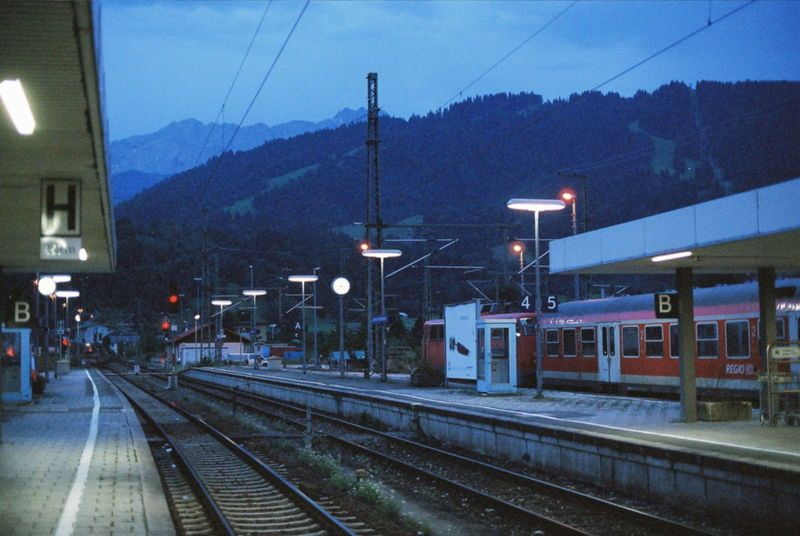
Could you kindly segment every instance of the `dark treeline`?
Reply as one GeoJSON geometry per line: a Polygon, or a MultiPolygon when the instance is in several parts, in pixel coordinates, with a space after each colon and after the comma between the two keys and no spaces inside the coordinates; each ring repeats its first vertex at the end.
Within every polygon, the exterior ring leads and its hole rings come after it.
{"type": "MultiPolygon", "coordinates": [[[[429,223],[509,223],[509,230],[432,228],[405,232],[404,236],[461,239],[458,244],[434,256],[432,263],[482,266],[486,269],[468,275],[452,270],[433,271],[432,292],[436,306],[477,297],[466,279],[480,280],[485,293],[515,299],[503,274],[513,273],[516,260],[506,254],[506,238],[532,237],[532,217],[509,212],[504,203],[511,197],[555,197],[565,185],[578,189],[581,183],[558,176],[558,172],[587,174],[590,195],[589,226],[594,229],[800,176],[800,126],[800,84],[791,82],[698,83],[695,89],[678,82],[630,97],[592,92],[547,102],[533,93],[490,95],[468,99],[449,108],[405,120],[383,116],[380,123],[383,217],[387,223],[419,216],[429,223]]],[[[169,281],[177,281],[191,303],[196,291],[192,278],[201,274],[203,247],[206,243],[209,291],[233,291],[249,284],[249,266],[253,264],[257,285],[275,287],[285,284],[280,278],[320,267],[321,316],[333,318],[336,305],[328,286],[331,278],[342,273],[353,279],[355,296],[363,295],[365,262],[356,251],[356,239],[337,232],[337,228],[364,220],[366,193],[365,123],[360,123],[269,142],[251,151],[232,153],[167,179],[117,207],[119,270],[115,275],[90,277],[93,306],[158,314],[169,281]]],[[[422,270],[410,269],[389,280],[390,305],[415,317],[421,312],[422,270]]],[[[569,212],[543,217],[542,237],[561,237],[570,233],[569,212]]],[[[386,244],[404,250],[408,262],[429,251],[433,244],[386,244]]],[[[571,278],[554,276],[548,283],[550,291],[569,294],[571,278]]],[[[262,316],[276,322],[278,307],[274,291],[264,302],[262,316]]],[[[285,298],[284,310],[297,298],[285,298]]],[[[391,269],[405,263],[392,260],[391,269]]]]}

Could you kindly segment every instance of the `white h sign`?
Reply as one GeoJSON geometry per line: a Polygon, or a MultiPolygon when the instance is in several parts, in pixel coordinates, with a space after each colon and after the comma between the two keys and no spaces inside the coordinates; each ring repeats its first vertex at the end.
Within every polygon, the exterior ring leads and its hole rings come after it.
{"type": "Polygon", "coordinates": [[[75,180],[44,179],[42,183],[41,202],[41,236],[77,237],[81,236],[80,221],[80,182],[75,180]]]}
{"type": "Polygon", "coordinates": [[[41,226],[40,259],[65,260],[80,260],[81,240],[81,224],[80,181],[76,180],[54,179],[46,179],[42,181],[41,200],[41,226]]]}

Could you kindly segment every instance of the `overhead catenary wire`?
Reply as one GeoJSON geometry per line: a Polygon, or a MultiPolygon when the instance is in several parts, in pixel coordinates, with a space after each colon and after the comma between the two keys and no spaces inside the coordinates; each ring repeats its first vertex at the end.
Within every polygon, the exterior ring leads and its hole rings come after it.
{"type": "MultiPolygon", "coordinates": [[[[450,98],[437,107],[439,109],[444,108],[458,98],[471,87],[504,62],[542,32],[573,7],[582,0],[575,0],[538,28],[530,35],[517,45],[488,68],[481,72],[478,76],[457,92],[450,98]]],[[[366,112],[352,122],[358,122],[367,116],[366,112]]]]}
{"type": "Polygon", "coordinates": [[[272,73],[307,9],[311,0],[306,0],[303,6],[281,46],[277,52],[266,73],[233,132],[223,151],[216,160],[213,168],[201,185],[199,193],[198,199],[204,200],[208,186],[213,178],[216,174],[227,153],[234,141],[243,124],[272,73]]]}
{"type": "Polygon", "coordinates": [[[577,4],[581,0],[575,0],[565,8],[559,12],[520,43],[485,70],[474,79],[456,93],[438,108],[443,108],[461,96],[466,91],[474,85],[518,51],[547,28],[568,11],[577,4]]]}
{"type": "MultiPolygon", "coordinates": [[[[693,37],[713,25],[737,13],[755,2],[757,0],[750,0],[714,19],[709,21],[701,27],[694,30],[655,52],[638,62],[593,87],[586,92],[594,91],[627,74],[669,50],[693,37]]],[[[531,121],[527,121],[521,126],[509,129],[496,137],[494,142],[483,147],[481,151],[474,153],[474,157],[479,157],[486,153],[501,143],[506,142],[510,136],[516,135],[528,128],[530,128],[543,120],[547,116],[537,115],[531,121]]],[[[469,215],[472,217],[485,213],[497,207],[495,203],[469,215]]],[[[430,177],[429,183],[441,178],[441,175],[430,177]]],[[[504,196],[503,204],[508,198],[504,196]]]]}
{"type": "Polygon", "coordinates": [[[595,91],[641,66],[687,40],[706,30],[716,23],[721,21],[753,4],[757,0],[750,0],[737,7],[714,20],[709,19],[706,23],[693,31],[666,46],[640,61],[593,87],[589,91],[595,91]]]}
{"type": "MultiPolygon", "coordinates": [[[[224,124],[224,112],[225,106],[242,71],[244,65],[249,55],[255,41],[259,33],[272,4],[272,0],[270,0],[267,5],[262,15],[246,50],[235,74],[214,120],[212,126],[207,135],[196,158],[194,168],[198,165],[206,148],[220,117],[222,117],[222,123],[224,124]]],[[[224,126],[223,127],[223,144],[224,146],[224,126]]]]}

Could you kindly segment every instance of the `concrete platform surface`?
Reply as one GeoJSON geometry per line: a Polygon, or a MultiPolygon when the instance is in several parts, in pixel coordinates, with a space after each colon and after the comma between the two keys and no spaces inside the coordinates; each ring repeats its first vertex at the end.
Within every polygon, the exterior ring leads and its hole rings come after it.
{"type": "Polygon", "coordinates": [[[0,535],[70,535],[99,534],[174,535],[175,531],[159,476],[138,419],[129,404],[106,378],[94,371],[75,369],[68,374],[51,380],[42,396],[25,405],[5,407],[0,450],[0,535]]]}
{"type": "Polygon", "coordinates": [[[376,374],[366,381],[361,373],[350,373],[342,379],[336,371],[310,370],[304,375],[299,369],[291,368],[275,371],[245,367],[224,367],[225,370],[262,375],[314,385],[334,385],[352,392],[359,392],[442,406],[449,408],[515,418],[534,424],[602,434],[621,439],[637,440],[657,443],[661,446],[693,450],[762,465],[769,465],[800,472],[800,426],[771,427],[759,424],[757,410],[750,421],[684,423],[679,421],[680,414],[678,401],[561,391],[545,391],[544,399],[535,399],[535,389],[520,389],[513,395],[481,395],[472,388],[410,387],[408,375],[391,374],[387,382],[381,382],[376,374]]]}

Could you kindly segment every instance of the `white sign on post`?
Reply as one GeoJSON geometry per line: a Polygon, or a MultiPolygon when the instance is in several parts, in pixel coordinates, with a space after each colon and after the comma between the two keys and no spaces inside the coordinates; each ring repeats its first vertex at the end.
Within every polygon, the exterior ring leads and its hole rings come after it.
{"type": "Polygon", "coordinates": [[[476,379],[477,339],[476,331],[479,312],[479,305],[476,301],[445,307],[445,343],[446,375],[447,379],[476,379]]]}
{"type": "Polygon", "coordinates": [[[41,184],[41,225],[40,258],[51,260],[80,260],[81,240],[81,198],[80,181],[64,179],[44,179],[41,184]]]}

